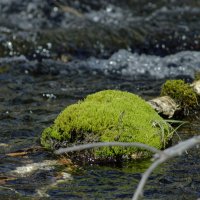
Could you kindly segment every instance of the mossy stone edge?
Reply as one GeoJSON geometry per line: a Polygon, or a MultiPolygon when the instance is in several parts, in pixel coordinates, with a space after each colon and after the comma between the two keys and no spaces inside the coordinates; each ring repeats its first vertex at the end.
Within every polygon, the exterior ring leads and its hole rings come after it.
{"type": "MultiPolygon", "coordinates": [[[[80,101],[75,104],[69,106],[62,111],[55,120],[53,125],[44,130],[41,137],[41,143],[45,148],[54,150],[56,148],[65,146],[72,146],[75,144],[79,144],[95,142],[109,142],[113,141],[124,142],[139,142],[144,143],[159,149],[164,148],[167,143],[172,136],[171,126],[162,119],[151,107],[151,106],[138,96],[132,93],[115,90],[105,90],[87,96],[83,101],[80,101]]],[[[143,149],[132,147],[118,147],[104,147],[92,149],[90,153],[95,159],[105,159],[119,156],[124,157],[129,157],[129,158],[138,153],[144,152],[144,155],[151,155],[143,149]]]]}
{"type": "Polygon", "coordinates": [[[198,99],[196,94],[190,85],[186,83],[182,80],[167,80],[162,86],[161,92],[161,96],[169,96],[173,99],[174,99],[180,108],[181,109],[185,110],[192,109],[196,107],[198,103],[198,99]]]}

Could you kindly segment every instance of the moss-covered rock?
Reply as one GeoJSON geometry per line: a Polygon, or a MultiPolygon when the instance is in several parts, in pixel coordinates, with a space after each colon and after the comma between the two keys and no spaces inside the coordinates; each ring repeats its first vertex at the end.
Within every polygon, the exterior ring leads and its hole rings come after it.
{"type": "MultiPolygon", "coordinates": [[[[111,141],[130,142],[141,142],[150,145],[159,149],[163,148],[171,137],[170,127],[146,102],[136,95],[126,92],[111,90],[106,90],[90,95],[88,95],[85,100],[79,102],[68,107],[58,115],[52,126],[45,129],[42,134],[41,141],[42,145],[48,149],[54,149],[56,144],[70,146],[74,144],[78,144],[92,142],[107,142],[111,141]]],[[[91,155],[95,158],[104,158],[122,156],[130,157],[134,154],[142,151],[149,155],[148,153],[143,150],[131,147],[123,148],[125,147],[104,147],[91,150],[91,155]]]]}
{"type": "Polygon", "coordinates": [[[197,97],[194,91],[189,84],[186,83],[182,80],[168,80],[163,84],[161,92],[161,96],[169,96],[176,101],[176,102],[180,107],[181,109],[185,110],[193,108],[198,104],[197,99],[197,97]]]}

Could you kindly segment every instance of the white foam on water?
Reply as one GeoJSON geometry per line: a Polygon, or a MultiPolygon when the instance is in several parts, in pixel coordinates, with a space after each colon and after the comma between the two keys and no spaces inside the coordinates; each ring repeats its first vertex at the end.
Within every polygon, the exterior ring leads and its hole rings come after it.
{"type": "Polygon", "coordinates": [[[125,76],[131,76],[136,78],[139,76],[148,76],[152,78],[160,79],[172,77],[182,76],[186,76],[194,78],[195,72],[200,71],[200,52],[194,51],[183,51],[175,54],[162,57],[151,55],[132,53],[126,50],[120,50],[115,53],[108,59],[101,59],[91,58],[86,61],[87,65],[88,66],[93,69],[100,70],[106,75],[113,74],[125,76]]]}

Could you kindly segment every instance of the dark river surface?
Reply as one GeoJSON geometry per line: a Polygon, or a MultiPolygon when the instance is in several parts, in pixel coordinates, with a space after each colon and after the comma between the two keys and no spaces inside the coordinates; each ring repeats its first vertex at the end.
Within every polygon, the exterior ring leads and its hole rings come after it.
{"type": "MultiPolygon", "coordinates": [[[[62,109],[71,104],[83,98],[88,94],[105,89],[115,89],[124,90],[135,93],[148,100],[159,95],[161,85],[168,78],[181,78],[188,82],[192,82],[195,76],[200,70],[200,2],[193,0],[157,0],[153,1],[141,0],[127,0],[123,1],[111,0],[90,1],[48,0],[41,1],[37,0],[26,1],[20,0],[0,0],[0,7],[0,163],[0,199],[61,199],[131,199],[143,172],[147,169],[152,162],[151,160],[134,161],[102,166],[96,165],[79,166],[75,168],[57,164],[57,156],[40,148],[39,138],[43,129],[51,124],[62,109]],[[19,152],[23,153],[28,149],[28,154],[19,156],[19,152]],[[18,155],[10,154],[18,151],[18,155]]],[[[200,198],[200,153],[198,148],[194,148],[186,153],[169,161],[156,169],[149,179],[145,187],[143,199],[166,200],[170,199],[191,200],[200,198]]],[[[190,122],[182,127],[177,132],[183,140],[199,134],[200,130],[200,115],[197,111],[196,114],[183,119],[190,122]]],[[[173,144],[177,143],[179,139],[174,135],[173,144]]]]}

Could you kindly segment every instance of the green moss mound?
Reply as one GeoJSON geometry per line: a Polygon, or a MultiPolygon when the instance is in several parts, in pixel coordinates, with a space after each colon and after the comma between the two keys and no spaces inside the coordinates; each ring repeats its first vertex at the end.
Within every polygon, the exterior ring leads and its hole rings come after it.
{"type": "MultiPolygon", "coordinates": [[[[163,148],[171,137],[170,127],[146,102],[136,95],[131,93],[113,90],[106,90],[87,96],[85,100],[69,106],[61,112],[55,120],[53,125],[42,132],[41,142],[43,146],[49,149],[54,149],[56,144],[68,146],[73,146],[71,145],[93,142],[108,142],[112,141],[127,142],[141,142],[150,145],[159,149],[163,148]]],[[[143,151],[140,149],[131,147],[123,148],[125,147],[104,147],[92,150],[92,155],[96,158],[103,158],[119,156],[132,156],[134,153],[143,151]]]]}
{"type": "Polygon", "coordinates": [[[190,109],[195,107],[196,105],[197,107],[197,97],[195,93],[192,88],[191,88],[189,84],[186,83],[182,80],[168,80],[163,84],[161,92],[161,96],[165,96],[165,95],[169,96],[175,100],[176,102],[180,107],[181,108],[185,110],[186,109],[190,109]]]}

